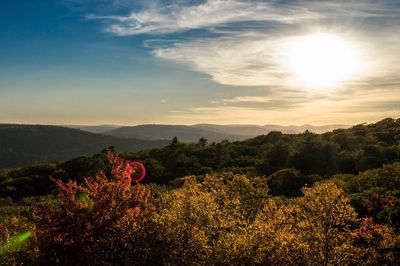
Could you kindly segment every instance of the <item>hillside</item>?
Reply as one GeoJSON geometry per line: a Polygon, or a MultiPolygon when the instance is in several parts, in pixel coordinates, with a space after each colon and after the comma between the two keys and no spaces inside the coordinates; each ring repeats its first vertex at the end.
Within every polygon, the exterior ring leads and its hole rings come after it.
{"type": "MultiPolygon", "coordinates": [[[[34,140],[33,136],[45,132],[49,135],[37,137],[33,145],[23,142],[23,137],[19,137],[20,143],[13,145],[20,148],[17,153],[6,152],[8,157],[4,156],[4,144],[2,144],[3,156],[2,165],[6,162],[3,158],[8,158],[11,165],[13,158],[19,162],[24,159],[26,164],[32,159],[47,161],[86,154],[94,154],[113,143],[118,152],[123,152],[124,157],[131,160],[140,160],[145,162],[147,170],[146,182],[165,184],[177,178],[188,175],[202,175],[215,171],[229,171],[251,175],[268,176],[276,172],[286,169],[297,169],[303,174],[313,176],[318,179],[339,174],[356,174],[362,171],[381,167],[385,164],[400,162],[400,120],[386,119],[376,123],[367,125],[357,125],[348,129],[340,129],[322,134],[316,134],[308,132],[297,134],[284,134],[280,132],[273,132],[243,141],[211,143],[198,142],[194,143],[172,142],[160,141],[156,142],[146,141],[136,141],[124,139],[116,139],[112,137],[92,134],[76,130],[54,127],[40,130],[37,126],[31,128],[31,132],[25,129],[25,135],[30,134],[30,141],[34,140]],[[148,149],[135,152],[138,148],[152,144],[161,148],[148,149]],[[74,132],[73,137],[60,137],[61,132],[74,132]]],[[[28,194],[37,195],[41,189],[48,192],[41,184],[47,180],[49,175],[64,178],[70,176],[86,176],[98,170],[104,170],[104,156],[97,156],[91,157],[78,157],[68,161],[46,165],[16,169],[3,176],[8,183],[8,187],[16,187],[9,192],[3,192],[3,198],[14,195],[20,185],[25,187],[27,177],[31,177],[33,181],[29,186],[35,188],[28,194]]],[[[21,194],[27,197],[27,192],[21,194]]],[[[0,187],[0,198],[2,193],[0,187]]],[[[0,181],[2,176],[0,171],[0,181]]]]}
{"type": "MultiPolygon", "coordinates": [[[[243,140],[258,136],[267,134],[272,131],[279,131],[283,133],[290,134],[302,133],[306,130],[315,133],[322,133],[330,131],[334,129],[343,128],[347,128],[350,126],[342,125],[336,125],[314,126],[310,125],[292,126],[268,125],[261,126],[257,125],[226,125],[206,124],[184,125],[167,125],[149,124],[147,125],[141,125],[115,128],[107,131],[102,131],[103,134],[114,136],[141,139],[171,139],[176,136],[180,141],[189,142],[197,142],[199,138],[204,137],[210,142],[218,142],[226,139],[230,141],[243,140]]],[[[79,127],[83,130],[91,131],[93,127],[86,127],[79,127]]]]}
{"type": "Polygon", "coordinates": [[[121,151],[137,151],[146,148],[150,148],[161,147],[167,145],[169,141],[154,141],[127,139],[90,133],[81,130],[55,126],[31,125],[0,125],[0,168],[5,168],[22,166],[39,163],[49,162],[55,160],[65,160],[82,155],[92,155],[107,147],[112,146],[121,151]]]}
{"type": "Polygon", "coordinates": [[[244,136],[245,138],[254,137],[267,134],[273,131],[279,131],[286,134],[292,134],[301,133],[307,130],[314,133],[324,133],[336,129],[344,129],[350,127],[346,125],[325,125],[321,126],[305,125],[296,126],[296,125],[283,126],[279,125],[234,125],[236,124],[228,125],[202,124],[197,124],[192,127],[216,132],[223,134],[232,133],[232,132],[237,135],[244,136]]]}
{"type": "Polygon", "coordinates": [[[138,158],[148,161],[151,175],[148,179],[155,182],[166,182],[176,177],[194,174],[203,174],[213,170],[218,171],[224,170],[251,173],[258,175],[269,175],[277,171],[287,168],[295,168],[306,174],[316,174],[322,176],[328,176],[341,173],[353,174],[373,168],[381,167],[383,164],[396,162],[400,160],[400,120],[385,119],[376,123],[365,125],[357,125],[347,129],[339,129],[321,134],[306,132],[298,134],[286,134],[276,131],[243,141],[225,141],[218,143],[202,144],[180,143],[172,144],[164,148],[138,152],[133,154],[128,154],[129,158],[138,158]]]}

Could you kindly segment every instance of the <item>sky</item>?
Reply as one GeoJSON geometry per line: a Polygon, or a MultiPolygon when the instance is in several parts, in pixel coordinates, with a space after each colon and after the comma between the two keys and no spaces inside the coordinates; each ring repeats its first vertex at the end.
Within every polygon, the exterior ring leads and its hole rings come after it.
{"type": "Polygon", "coordinates": [[[292,125],[356,124],[373,122],[387,117],[400,118],[400,0],[335,1],[249,0],[43,0],[0,0],[0,123],[67,124],[105,124],[132,125],[149,123],[178,124],[212,123],[221,124],[269,124],[292,125]]]}

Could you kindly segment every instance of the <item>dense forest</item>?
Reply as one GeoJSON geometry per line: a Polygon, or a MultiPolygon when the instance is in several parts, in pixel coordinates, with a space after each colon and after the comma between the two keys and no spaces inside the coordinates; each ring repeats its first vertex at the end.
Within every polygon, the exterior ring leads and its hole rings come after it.
{"type": "Polygon", "coordinates": [[[91,157],[80,157],[67,161],[0,171],[0,265],[52,265],[227,265],[400,265],[400,119],[386,119],[373,124],[363,124],[322,134],[306,132],[299,134],[285,134],[274,132],[243,141],[208,142],[206,138],[200,138],[197,143],[184,143],[175,138],[165,147],[117,154],[112,146],[91,157]],[[141,185],[131,181],[130,176],[135,170],[128,167],[130,161],[142,161],[147,167],[147,176],[141,185]]]}

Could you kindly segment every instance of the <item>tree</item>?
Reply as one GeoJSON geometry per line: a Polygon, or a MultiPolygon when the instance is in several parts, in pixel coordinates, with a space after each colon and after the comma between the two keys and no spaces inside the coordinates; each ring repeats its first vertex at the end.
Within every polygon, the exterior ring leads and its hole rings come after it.
{"type": "MultiPolygon", "coordinates": [[[[206,175],[202,183],[198,182],[195,177],[185,177],[183,186],[162,195],[159,200],[158,205],[159,211],[156,216],[156,225],[158,236],[158,243],[163,243],[152,253],[159,254],[160,264],[189,265],[197,264],[206,265],[224,264],[229,263],[226,245],[235,245],[235,243],[225,241],[235,232],[242,230],[253,220],[255,215],[263,205],[268,189],[261,179],[251,180],[242,175],[235,175],[228,173],[214,175],[206,175]]],[[[231,263],[239,260],[234,259],[231,263]]]]}
{"type": "Polygon", "coordinates": [[[288,161],[290,153],[289,152],[289,148],[287,144],[286,144],[282,141],[278,141],[278,142],[274,144],[267,150],[264,162],[263,161],[262,170],[263,172],[268,175],[278,171],[283,168],[287,166],[288,161]]]}
{"type": "Polygon", "coordinates": [[[300,230],[301,238],[308,247],[307,261],[312,262],[318,265],[340,265],[345,263],[347,257],[351,252],[350,246],[351,238],[350,226],[357,221],[357,215],[354,209],[349,203],[350,199],[344,194],[343,190],[339,189],[334,183],[326,182],[322,183],[317,183],[311,188],[303,188],[304,197],[299,198],[294,201],[301,209],[303,223],[298,224],[300,230]]]}
{"type": "Polygon", "coordinates": [[[202,147],[203,147],[207,146],[208,140],[203,137],[201,137],[198,141],[198,145],[202,147]]]}
{"type": "Polygon", "coordinates": [[[268,185],[270,189],[270,193],[275,196],[282,195],[289,197],[300,196],[302,187],[307,184],[308,179],[304,176],[297,170],[293,169],[284,169],[275,173],[268,177],[268,185]]]}
{"type": "Polygon", "coordinates": [[[179,142],[177,137],[175,137],[177,136],[173,137],[169,145],[169,147],[173,149],[176,148],[179,142]]]}

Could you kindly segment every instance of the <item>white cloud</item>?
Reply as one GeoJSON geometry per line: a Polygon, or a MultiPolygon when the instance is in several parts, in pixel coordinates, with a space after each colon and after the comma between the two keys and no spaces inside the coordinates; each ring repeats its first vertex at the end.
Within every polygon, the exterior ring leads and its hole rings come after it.
{"type": "Polygon", "coordinates": [[[257,39],[258,36],[243,34],[244,35],[224,38],[197,40],[184,43],[178,43],[174,47],[157,49],[153,53],[157,58],[185,64],[197,71],[208,74],[218,83],[230,85],[275,85],[280,82],[280,76],[284,75],[281,69],[276,67],[279,59],[278,49],[279,39],[267,40],[257,39]]]}
{"type": "MultiPolygon", "coordinates": [[[[287,57],[284,44],[301,36],[305,32],[300,32],[297,36],[290,35],[288,36],[283,33],[253,32],[246,32],[233,35],[214,38],[193,40],[180,43],[176,43],[171,47],[154,48],[153,55],[158,58],[180,64],[199,72],[207,74],[216,82],[221,84],[239,86],[263,86],[278,87],[276,86],[297,88],[301,87],[292,70],[290,70],[285,62],[287,57]]],[[[387,75],[387,62],[394,59],[399,60],[399,56],[394,56],[389,50],[376,53],[376,46],[366,45],[363,39],[358,40],[356,39],[352,41],[363,56],[361,64],[366,70],[346,81],[347,83],[351,81],[364,79],[368,76],[377,76],[387,75]],[[376,70],[379,66],[379,72],[371,70],[376,70]]],[[[390,64],[392,74],[397,68],[393,69],[394,64],[390,64]]],[[[354,37],[343,35],[343,38],[355,39],[354,37]]]]}
{"type": "Polygon", "coordinates": [[[166,6],[158,5],[153,5],[146,9],[140,11],[134,12],[127,16],[102,16],[90,15],[86,18],[93,19],[104,19],[112,21],[107,30],[118,35],[132,35],[146,33],[168,33],[181,31],[191,29],[205,28],[233,22],[254,21],[278,21],[282,23],[293,23],[298,21],[312,19],[319,15],[308,11],[304,7],[294,5],[283,8],[276,7],[272,2],[258,1],[228,0],[210,0],[198,5],[182,5],[182,3],[174,3],[166,6]]]}

